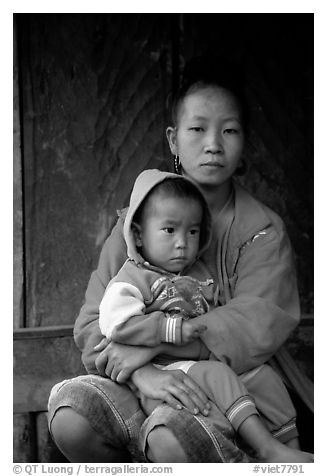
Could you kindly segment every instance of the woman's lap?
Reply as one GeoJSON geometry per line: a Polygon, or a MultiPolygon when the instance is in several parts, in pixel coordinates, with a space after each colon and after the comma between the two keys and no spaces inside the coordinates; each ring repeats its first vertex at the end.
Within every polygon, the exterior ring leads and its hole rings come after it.
{"type": "Polygon", "coordinates": [[[48,417],[50,432],[52,420],[59,409],[66,406],[70,407],[88,420],[92,428],[104,438],[104,440],[114,447],[121,448],[126,447],[132,456],[133,460],[143,462],[144,458],[139,448],[139,437],[140,429],[146,417],[139,405],[138,400],[126,385],[119,385],[109,379],[94,375],[84,375],[68,380],[66,380],[55,385],[52,390],[49,398],[48,409],[48,417]]]}
{"type": "Polygon", "coordinates": [[[146,448],[146,440],[149,433],[156,427],[163,425],[170,429],[181,445],[188,458],[188,463],[235,463],[250,462],[249,457],[234,444],[235,433],[229,423],[219,410],[212,404],[210,413],[208,417],[200,415],[194,415],[186,409],[176,410],[166,404],[160,404],[152,413],[142,425],[140,442],[144,453],[146,448]]]}
{"type": "Polygon", "coordinates": [[[49,400],[49,409],[48,413],[49,427],[56,412],[59,408],[67,406],[72,408],[87,419],[92,427],[111,445],[118,448],[126,447],[131,454],[134,462],[146,462],[143,451],[147,436],[151,430],[157,426],[164,425],[170,429],[177,438],[188,457],[189,462],[249,462],[248,458],[234,443],[235,434],[226,419],[216,407],[212,406],[209,417],[195,416],[185,409],[176,410],[165,404],[159,405],[151,415],[147,418],[140,407],[139,402],[128,386],[117,384],[109,379],[94,375],[85,375],[58,383],[52,390],[49,400]]]}

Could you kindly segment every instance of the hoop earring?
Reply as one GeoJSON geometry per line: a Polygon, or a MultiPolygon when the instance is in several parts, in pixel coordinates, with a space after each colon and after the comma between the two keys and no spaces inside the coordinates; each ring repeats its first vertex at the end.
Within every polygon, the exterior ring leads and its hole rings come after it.
{"type": "Polygon", "coordinates": [[[174,158],[174,169],[176,174],[181,174],[181,165],[180,160],[178,155],[175,155],[174,158]]]}

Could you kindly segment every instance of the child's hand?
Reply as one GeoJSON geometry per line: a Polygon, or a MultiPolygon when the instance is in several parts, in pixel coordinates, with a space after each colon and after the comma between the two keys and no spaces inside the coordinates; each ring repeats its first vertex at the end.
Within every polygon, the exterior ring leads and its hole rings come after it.
{"type": "Polygon", "coordinates": [[[103,339],[96,347],[95,350],[102,350],[94,362],[100,375],[108,377],[119,383],[125,383],[134,371],[151,361],[156,355],[156,348],[152,347],[132,346],[125,345],[103,339]]]}
{"type": "Polygon", "coordinates": [[[197,323],[192,323],[192,321],[187,321],[183,320],[182,325],[182,344],[186,344],[191,342],[199,338],[201,334],[205,332],[207,328],[205,325],[197,323]]]}

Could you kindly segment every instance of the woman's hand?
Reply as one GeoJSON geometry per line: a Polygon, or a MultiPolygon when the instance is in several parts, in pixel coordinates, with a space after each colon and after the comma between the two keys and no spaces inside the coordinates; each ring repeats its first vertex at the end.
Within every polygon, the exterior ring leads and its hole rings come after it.
{"type": "Polygon", "coordinates": [[[209,414],[210,404],[208,398],[201,388],[196,384],[192,378],[188,377],[186,373],[181,370],[162,370],[155,368],[151,363],[135,371],[131,377],[132,382],[147,398],[151,399],[164,401],[174,408],[181,410],[183,406],[190,410],[194,415],[200,412],[206,416],[209,414]]]}
{"type": "Polygon", "coordinates": [[[101,375],[109,377],[110,379],[119,383],[125,383],[134,371],[148,363],[155,357],[157,353],[156,349],[152,347],[130,346],[116,343],[104,338],[94,349],[98,351],[101,351],[95,361],[96,368],[101,375]]]}

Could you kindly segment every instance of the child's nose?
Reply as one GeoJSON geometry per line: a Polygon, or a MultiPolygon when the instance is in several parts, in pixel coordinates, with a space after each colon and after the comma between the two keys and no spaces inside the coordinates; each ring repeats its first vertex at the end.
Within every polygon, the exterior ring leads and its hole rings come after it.
{"type": "Polygon", "coordinates": [[[181,234],[181,235],[178,236],[176,242],[176,247],[179,248],[185,248],[186,246],[186,240],[185,236],[181,234]]]}

